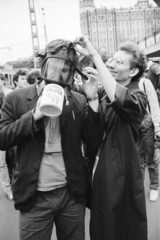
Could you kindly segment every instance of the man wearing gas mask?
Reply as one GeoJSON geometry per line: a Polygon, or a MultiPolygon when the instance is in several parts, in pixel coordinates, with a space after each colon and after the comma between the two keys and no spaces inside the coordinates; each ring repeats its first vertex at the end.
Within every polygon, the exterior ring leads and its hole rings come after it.
{"type": "Polygon", "coordinates": [[[57,237],[58,240],[82,240],[85,238],[84,233],[84,221],[86,201],[89,194],[90,177],[86,159],[84,159],[81,144],[82,140],[94,148],[98,147],[101,143],[103,138],[103,126],[100,114],[98,111],[98,99],[97,94],[98,82],[94,77],[84,82],[84,89],[85,93],[88,98],[88,103],[83,95],[72,91],[73,76],[76,70],[85,78],[78,68],[78,59],[72,43],[62,40],[56,40],[49,43],[46,47],[41,68],[41,75],[36,83],[27,88],[15,91],[7,95],[2,110],[2,117],[0,123],[0,150],[6,150],[17,145],[17,155],[13,170],[12,181],[12,186],[15,208],[20,211],[19,220],[20,239],[27,240],[37,239],[42,240],[47,240],[51,239],[53,225],[55,222],[57,237]],[[40,109],[41,102],[43,97],[43,89],[49,84],[54,84],[62,86],[64,90],[64,98],[62,112],[61,116],[53,117],[44,116],[40,109]]]}

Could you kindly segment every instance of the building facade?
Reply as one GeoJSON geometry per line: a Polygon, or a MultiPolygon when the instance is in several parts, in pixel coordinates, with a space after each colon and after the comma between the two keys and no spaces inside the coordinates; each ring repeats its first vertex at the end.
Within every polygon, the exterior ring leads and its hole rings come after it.
{"type": "Polygon", "coordinates": [[[88,35],[93,45],[100,53],[105,52],[109,56],[113,55],[116,50],[121,42],[127,41],[131,41],[136,43],[143,39],[148,37],[154,34],[154,32],[160,31],[160,9],[158,6],[154,7],[150,3],[149,5],[149,0],[139,0],[135,6],[128,8],[115,8],[107,9],[106,7],[96,8],[93,0],[79,0],[80,10],[80,15],[81,33],[84,35],[88,35]]]}

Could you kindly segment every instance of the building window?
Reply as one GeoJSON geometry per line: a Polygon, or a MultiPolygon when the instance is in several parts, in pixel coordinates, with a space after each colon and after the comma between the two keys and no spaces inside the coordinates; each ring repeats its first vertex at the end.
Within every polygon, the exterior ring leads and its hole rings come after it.
{"type": "Polygon", "coordinates": [[[100,36],[102,36],[102,32],[100,30],[99,35],[100,36]]]}
{"type": "Polygon", "coordinates": [[[105,16],[102,16],[102,21],[106,20],[105,19],[105,16]]]}
{"type": "Polygon", "coordinates": [[[98,16],[98,21],[101,21],[101,16],[98,16]]]}
{"type": "Polygon", "coordinates": [[[146,18],[149,18],[149,13],[146,13],[146,18]]]}
{"type": "Polygon", "coordinates": [[[84,29],[83,32],[85,34],[87,34],[87,29],[84,29]]]}
{"type": "Polygon", "coordinates": [[[108,23],[109,28],[111,28],[112,27],[112,23],[108,23]]]}
{"type": "Polygon", "coordinates": [[[139,14],[138,15],[137,13],[136,18],[139,19],[139,14]]]}
{"type": "Polygon", "coordinates": [[[132,16],[132,19],[134,19],[134,14],[130,15],[132,16]]]}
{"type": "Polygon", "coordinates": [[[155,12],[155,17],[158,18],[160,17],[160,13],[159,12],[155,12]]]}
{"type": "Polygon", "coordinates": [[[94,24],[96,23],[92,24],[92,28],[95,29],[96,28],[96,24],[94,24]]]}
{"type": "Polygon", "coordinates": [[[119,20],[120,19],[118,14],[117,16],[117,20],[119,20]]]}
{"type": "Polygon", "coordinates": [[[111,20],[111,15],[108,15],[108,20],[111,20]]]}
{"type": "Polygon", "coordinates": [[[127,13],[125,16],[125,19],[128,19],[129,17],[129,15],[127,13]]]}
{"type": "Polygon", "coordinates": [[[92,16],[92,21],[95,22],[95,16],[92,16]]]}
{"type": "Polygon", "coordinates": [[[111,44],[109,45],[111,46],[110,53],[113,54],[113,48],[111,44]]]}
{"type": "Polygon", "coordinates": [[[152,21],[150,21],[151,25],[153,25],[155,23],[152,21]]]}
{"type": "MultiPolygon", "coordinates": [[[[159,25],[160,25],[160,20],[156,20],[156,24],[159,25]]],[[[159,27],[159,26],[158,25],[158,27],[159,27]]]]}
{"type": "Polygon", "coordinates": [[[141,20],[143,17],[143,13],[140,14],[141,20]]]}
{"type": "Polygon", "coordinates": [[[124,20],[124,15],[121,15],[121,19],[124,20]]]}
{"type": "Polygon", "coordinates": [[[83,24],[84,29],[87,25],[85,20],[83,23],[83,24]]]}

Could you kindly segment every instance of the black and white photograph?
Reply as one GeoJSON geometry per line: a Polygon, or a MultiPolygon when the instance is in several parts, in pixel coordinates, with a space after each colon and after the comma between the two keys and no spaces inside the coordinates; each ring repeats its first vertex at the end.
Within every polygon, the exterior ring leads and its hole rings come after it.
{"type": "Polygon", "coordinates": [[[160,240],[160,235],[160,132],[160,0],[4,0],[0,0],[0,154],[0,240],[160,240]]]}

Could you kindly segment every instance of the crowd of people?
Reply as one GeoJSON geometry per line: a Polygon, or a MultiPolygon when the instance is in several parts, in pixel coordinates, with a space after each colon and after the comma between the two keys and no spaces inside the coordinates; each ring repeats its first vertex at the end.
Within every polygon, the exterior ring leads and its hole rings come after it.
{"type": "Polygon", "coordinates": [[[137,45],[131,42],[126,42],[120,45],[118,50],[111,59],[102,58],[85,36],[79,36],[74,42],[58,39],[47,44],[44,55],[41,55],[41,69],[33,69],[28,72],[20,70],[14,75],[13,80],[15,87],[14,91],[4,87],[4,76],[0,73],[0,105],[1,109],[0,128],[0,157],[1,179],[2,188],[9,199],[14,201],[15,210],[19,210],[19,232],[20,240],[50,240],[54,224],[56,228],[57,240],[85,240],[85,227],[84,220],[86,207],[90,208],[90,240],[147,240],[148,236],[146,206],[144,188],[145,167],[148,167],[150,182],[150,189],[149,200],[155,202],[158,198],[159,176],[158,166],[160,158],[160,111],[157,93],[160,87],[160,66],[156,65],[148,60],[143,50],[137,45]],[[58,116],[47,116],[42,113],[40,107],[43,96],[43,91],[48,84],[57,84],[64,88],[64,97],[62,113],[58,116]],[[80,56],[87,60],[80,63],[80,56]]]}

